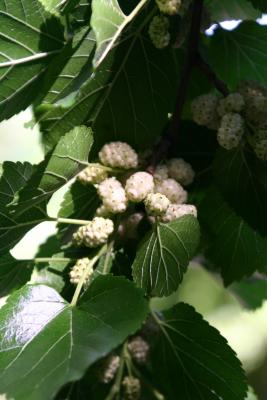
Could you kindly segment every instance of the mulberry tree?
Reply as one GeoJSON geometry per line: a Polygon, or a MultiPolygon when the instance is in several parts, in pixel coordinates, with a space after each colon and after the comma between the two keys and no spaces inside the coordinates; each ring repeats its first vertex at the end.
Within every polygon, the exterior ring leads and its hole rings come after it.
{"type": "Polygon", "coordinates": [[[116,400],[246,400],[251,392],[240,361],[225,339],[189,304],[173,302],[172,307],[158,312],[152,299],[166,297],[178,291],[191,260],[198,256],[211,274],[220,275],[226,287],[232,284],[244,303],[252,307],[251,298],[256,296],[258,305],[265,299],[267,291],[258,292],[256,282],[266,285],[267,261],[267,28],[256,21],[267,9],[264,0],[236,0],[219,2],[214,0],[0,0],[0,121],[5,120],[32,105],[35,124],[39,124],[45,156],[40,164],[5,162],[0,166],[0,295],[4,304],[0,309],[0,398],[23,400],[77,399],[116,400]],[[42,244],[34,259],[17,260],[10,251],[33,228],[43,221],[56,221],[58,232],[42,244]],[[47,206],[60,191],[65,193],[56,217],[50,217],[47,206]],[[242,22],[232,31],[225,31],[219,22],[238,18],[242,22]]]}

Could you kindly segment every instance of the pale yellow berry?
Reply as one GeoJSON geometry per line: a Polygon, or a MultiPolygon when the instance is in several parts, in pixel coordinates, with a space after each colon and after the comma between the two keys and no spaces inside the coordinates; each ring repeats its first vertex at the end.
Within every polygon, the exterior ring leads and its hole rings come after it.
{"type": "Polygon", "coordinates": [[[217,133],[217,139],[219,144],[223,147],[228,150],[235,148],[238,146],[244,133],[244,121],[240,114],[234,113],[227,113],[222,118],[220,127],[217,133]]]}
{"type": "Polygon", "coordinates": [[[194,205],[184,204],[170,204],[165,214],[161,217],[161,221],[165,223],[167,223],[177,219],[185,215],[192,215],[197,218],[197,210],[195,206],[194,205]]]}
{"type": "Polygon", "coordinates": [[[225,114],[233,112],[235,113],[239,113],[244,109],[245,103],[244,97],[239,93],[231,93],[231,94],[220,100],[217,109],[217,111],[220,116],[224,116],[225,114]]]}
{"type": "Polygon", "coordinates": [[[169,178],[155,183],[155,190],[153,190],[157,193],[160,193],[164,195],[173,203],[185,203],[187,200],[187,193],[180,184],[173,179],[169,178]]]}
{"type": "Polygon", "coordinates": [[[102,383],[107,384],[111,382],[115,377],[115,376],[120,364],[120,357],[116,355],[111,355],[107,357],[101,362],[101,363],[99,367],[98,376],[99,381],[102,383]]]}
{"type": "Polygon", "coordinates": [[[77,177],[78,180],[83,184],[97,184],[101,182],[107,178],[107,173],[103,167],[101,166],[97,166],[89,165],[89,166],[82,171],[81,171],[77,177]]]}
{"type": "Polygon", "coordinates": [[[200,96],[199,96],[192,101],[191,106],[192,115],[194,122],[200,125],[208,127],[210,129],[217,129],[219,122],[219,117],[217,112],[218,102],[219,101],[218,97],[212,94],[205,94],[200,96]]]}
{"type": "Polygon", "coordinates": [[[88,225],[83,226],[79,228],[77,232],[73,234],[73,240],[75,244],[79,246],[83,245],[87,247],[93,248],[98,246],[107,242],[109,236],[113,233],[114,225],[112,220],[105,218],[100,217],[96,217],[91,221],[90,221],[88,225]]]}
{"type": "Polygon", "coordinates": [[[164,194],[158,193],[149,193],[145,200],[145,207],[148,214],[148,215],[157,216],[163,215],[166,211],[170,203],[170,201],[164,194]]]}
{"type": "Polygon", "coordinates": [[[181,158],[174,158],[169,160],[167,164],[168,168],[168,174],[170,178],[172,178],[176,180],[183,185],[189,185],[193,182],[195,174],[193,169],[191,165],[181,158]]]}
{"type": "Polygon", "coordinates": [[[147,361],[149,349],[149,345],[141,336],[137,336],[135,337],[129,341],[128,345],[128,349],[130,353],[133,360],[138,364],[145,364],[147,361]]]}
{"type": "Polygon", "coordinates": [[[138,158],[137,154],[133,148],[129,144],[122,142],[118,141],[116,142],[112,142],[107,144],[103,146],[99,153],[99,158],[102,164],[113,168],[128,169],[133,169],[137,167],[138,163],[138,158]]]}
{"type": "Polygon", "coordinates": [[[126,195],[129,200],[133,202],[140,202],[144,200],[149,193],[153,192],[154,187],[154,183],[152,175],[146,172],[137,172],[132,175],[127,179],[125,187],[126,195]]]}
{"type": "Polygon", "coordinates": [[[69,274],[71,283],[77,285],[82,278],[85,271],[86,269],[86,272],[84,284],[88,283],[94,271],[92,266],[90,266],[90,260],[87,258],[82,258],[77,261],[75,265],[71,268],[71,270],[69,274]]]}
{"type": "Polygon", "coordinates": [[[160,11],[165,14],[172,15],[178,14],[179,10],[181,6],[181,0],[156,0],[156,2],[160,11]]]}

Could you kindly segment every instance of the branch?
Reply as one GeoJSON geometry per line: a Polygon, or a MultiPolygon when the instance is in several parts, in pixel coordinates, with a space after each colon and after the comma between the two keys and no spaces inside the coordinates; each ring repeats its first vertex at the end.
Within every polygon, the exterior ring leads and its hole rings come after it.
{"type": "Polygon", "coordinates": [[[207,78],[215,87],[219,92],[223,94],[223,96],[227,96],[229,94],[229,90],[227,86],[223,81],[219,79],[209,64],[202,58],[200,54],[198,54],[197,57],[196,61],[196,65],[203,73],[207,78]]]}
{"type": "Polygon", "coordinates": [[[204,0],[194,0],[192,12],[192,16],[189,37],[187,58],[182,72],[180,84],[177,91],[177,95],[174,112],[173,113],[172,118],[166,133],[162,138],[158,145],[154,148],[154,153],[150,161],[150,164],[147,170],[152,173],[154,172],[156,166],[161,159],[165,158],[172,144],[176,142],[177,134],[179,130],[181,117],[188,87],[191,75],[192,68],[193,68],[198,57],[198,48],[202,13],[204,0]]]}

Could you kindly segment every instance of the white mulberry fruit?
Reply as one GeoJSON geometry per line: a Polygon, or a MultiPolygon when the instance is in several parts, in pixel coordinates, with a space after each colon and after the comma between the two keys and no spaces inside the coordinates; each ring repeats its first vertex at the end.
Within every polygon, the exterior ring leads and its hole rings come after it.
{"type": "Polygon", "coordinates": [[[244,133],[244,120],[239,114],[235,113],[227,113],[222,118],[220,127],[217,133],[217,139],[219,144],[223,147],[228,150],[232,149],[238,146],[242,137],[244,133]]]}
{"type": "Polygon", "coordinates": [[[98,378],[101,383],[107,384],[111,382],[115,377],[115,376],[120,364],[120,357],[116,355],[109,355],[108,357],[104,359],[100,365],[100,367],[98,373],[98,378]]]}
{"type": "Polygon", "coordinates": [[[145,200],[145,205],[148,215],[157,216],[163,215],[166,211],[170,203],[170,201],[164,194],[158,193],[149,193],[145,200]]]}
{"type": "Polygon", "coordinates": [[[71,283],[77,285],[82,277],[85,271],[86,270],[87,270],[85,278],[84,284],[88,283],[92,274],[94,270],[92,266],[90,268],[90,260],[87,258],[81,258],[83,259],[79,259],[71,269],[70,273],[69,274],[71,283]]]}
{"type": "Polygon", "coordinates": [[[73,239],[74,243],[78,246],[84,245],[87,247],[94,248],[98,246],[107,242],[109,236],[113,233],[114,225],[112,220],[105,218],[100,217],[96,217],[91,221],[90,221],[88,225],[82,226],[79,228],[77,232],[73,234],[73,239]]]}
{"type": "Polygon", "coordinates": [[[177,219],[185,215],[192,215],[197,218],[197,210],[195,206],[194,205],[184,204],[171,204],[168,208],[165,214],[161,217],[161,221],[165,223],[167,223],[177,219]]]}
{"type": "Polygon", "coordinates": [[[124,212],[127,207],[127,199],[125,191],[120,182],[116,178],[112,177],[105,180],[99,184],[98,189],[98,193],[101,199],[106,210],[113,214],[120,213],[124,212]]]}
{"type": "Polygon", "coordinates": [[[181,6],[181,0],[156,0],[157,5],[159,9],[162,13],[170,15],[174,15],[178,13],[181,6]]]}
{"type": "Polygon", "coordinates": [[[122,142],[118,141],[116,142],[112,142],[104,145],[99,153],[99,158],[102,164],[114,168],[129,169],[133,169],[137,167],[138,163],[138,158],[137,154],[133,148],[129,144],[122,142]]]}
{"type": "Polygon", "coordinates": [[[167,164],[168,168],[168,174],[170,178],[172,178],[176,180],[183,185],[189,185],[193,182],[195,174],[193,169],[191,165],[181,158],[174,158],[169,160],[167,164]]]}
{"type": "Polygon", "coordinates": [[[267,88],[255,82],[242,82],[239,88],[239,91],[243,96],[245,100],[245,115],[249,122],[250,122],[256,126],[260,127],[266,125],[267,115],[267,88]]]}
{"type": "Polygon", "coordinates": [[[152,175],[146,172],[137,172],[132,175],[127,179],[125,187],[126,195],[129,200],[133,202],[140,202],[144,200],[149,193],[153,192],[154,187],[154,183],[152,175]]]}
{"type": "Polygon", "coordinates": [[[212,94],[205,94],[199,96],[192,101],[191,106],[192,115],[194,122],[202,126],[205,126],[211,129],[217,129],[219,122],[219,117],[217,112],[218,102],[219,101],[218,97],[212,94]]]}
{"type": "Polygon", "coordinates": [[[159,180],[163,180],[168,178],[168,169],[167,165],[163,164],[161,164],[156,167],[153,177],[154,176],[154,181],[159,180]]]}
{"type": "Polygon", "coordinates": [[[129,341],[128,345],[128,349],[131,355],[133,360],[138,364],[145,364],[147,360],[149,349],[149,345],[141,336],[137,336],[135,337],[129,341]]]}
{"type": "Polygon", "coordinates": [[[232,93],[220,100],[217,109],[219,116],[223,116],[228,113],[234,112],[235,113],[239,113],[244,109],[245,103],[244,97],[239,93],[232,93]]]}
{"type": "Polygon", "coordinates": [[[267,161],[267,130],[258,130],[260,131],[256,132],[254,139],[254,143],[253,148],[256,155],[260,160],[267,161]]]}
{"type": "Polygon", "coordinates": [[[99,166],[90,165],[78,174],[77,179],[83,184],[97,184],[101,182],[107,178],[107,173],[103,167],[99,166]]]}
{"type": "Polygon", "coordinates": [[[140,398],[141,390],[141,385],[139,379],[130,376],[126,376],[123,380],[122,383],[123,389],[124,387],[123,393],[124,395],[123,400],[137,400],[140,398]]]}
{"type": "Polygon", "coordinates": [[[150,23],[148,33],[151,40],[154,46],[159,49],[162,49],[168,46],[170,42],[169,23],[169,22],[168,18],[163,16],[164,15],[160,15],[158,16],[154,16],[151,22],[150,23]]]}
{"type": "Polygon", "coordinates": [[[155,191],[156,193],[160,193],[164,195],[173,203],[185,203],[187,200],[187,193],[180,184],[173,179],[170,178],[165,180],[156,182],[155,187],[155,191]]]}

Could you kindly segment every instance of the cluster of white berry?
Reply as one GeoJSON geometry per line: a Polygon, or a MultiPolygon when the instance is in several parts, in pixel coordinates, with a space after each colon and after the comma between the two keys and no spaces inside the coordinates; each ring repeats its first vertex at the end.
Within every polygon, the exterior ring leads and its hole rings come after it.
{"type": "Polygon", "coordinates": [[[254,133],[251,142],[255,153],[258,158],[267,161],[267,89],[257,84],[244,82],[240,85],[237,92],[230,94],[223,98],[214,94],[205,94],[200,96],[193,100],[191,107],[193,119],[197,124],[208,127],[210,129],[217,130],[217,139],[219,144],[223,147],[228,150],[238,147],[243,139],[244,142],[247,125],[254,133]]]}
{"type": "Polygon", "coordinates": [[[123,392],[123,400],[137,400],[140,398],[141,392],[141,386],[140,381],[139,379],[132,376],[125,376],[122,382],[123,392]]]}
{"type": "MultiPolygon", "coordinates": [[[[194,179],[194,172],[190,164],[180,158],[169,159],[165,164],[159,164],[155,170],[154,176],[146,171],[129,171],[139,166],[139,158],[137,154],[128,144],[120,142],[113,142],[105,145],[99,152],[100,164],[93,164],[92,174],[90,176],[91,166],[86,167],[86,172],[81,172],[78,179],[85,183],[91,184],[95,181],[95,186],[102,203],[96,212],[96,217],[88,225],[80,227],[73,237],[74,242],[79,246],[96,247],[106,242],[109,236],[113,231],[113,224],[111,219],[113,215],[124,213],[129,205],[143,202],[148,215],[154,217],[163,222],[169,222],[186,214],[197,215],[195,207],[186,205],[188,194],[182,185],[186,186],[191,184],[194,179]],[[100,172],[101,168],[105,170],[105,175],[100,172]],[[95,165],[99,172],[95,174],[95,165]],[[103,180],[99,181],[101,176],[103,180]]],[[[123,220],[119,228],[122,235],[128,230],[130,238],[136,236],[136,227],[144,216],[143,212],[135,212],[123,220]]]]}
{"type": "Polygon", "coordinates": [[[119,367],[120,363],[120,357],[116,355],[112,354],[111,354],[101,361],[98,370],[97,369],[98,375],[98,379],[101,383],[105,384],[109,384],[114,378],[119,367]]]}
{"type": "Polygon", "coordinates": [[[92,266],[90,266],[90,260],[87,258],[83,258],[78,260],[72,268],[69,274],[70,276],[70,282],[73,284],[77,285],[85,273],[85,277],[84,284],[88,283],[94,271],[92,266]]]}
{"type": "Polygon", "coordinates": [[[146,363],[147,361],[149,350],[150,348],[148,343],[140,336],[135,337],[129,341],[128,345],[128,349],[132,358],[137,364],[142,365],[146,363]]]}

